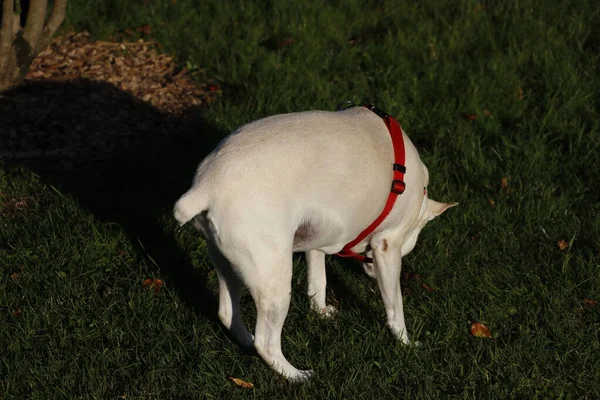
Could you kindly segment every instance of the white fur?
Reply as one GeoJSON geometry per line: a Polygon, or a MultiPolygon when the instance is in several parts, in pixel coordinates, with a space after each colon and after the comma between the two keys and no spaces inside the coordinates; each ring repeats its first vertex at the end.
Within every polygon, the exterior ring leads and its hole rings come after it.
{"type": "MultiPolygon", "coordinates": [[[[207,241],[211,257],[216,265],[219,279],[219,318],[243,346],[253,344],[257,352],[273,369],[291,380],[300,381],[310,378],[312,371],[300,371],[288,362],[281,352],[281,333],[290,303],[292,272],[292,252],[305,251],[308,267],[308,294],[313,309],[329,317],[336,309],[325,302],[325,254],[337,253],[380,214],[389,194],[392,177],[393,149],[389,133],[381,118],[367,109],[357,107],[338,112],[314,111],[279,115],[255,121],[240,128],[227,137],[198,167],[192,187],[175,204],[174,215],[181,225],[193,219],[207,241]],[[257,312],[255,336],[250,334],[241,319],[239,306],[242,284],[247,286],[256,304],[257,312]]],[[[404,343],[409,342],[404,319],[400,282],[401,258],[413,249],[419,233],[427,222],[453,205],[435,202],[423,193],[429,179],[428,172],[409,138],[403,133],[406,152],[406,191],[398,197],[390,214],[372,235],[353,249],[360,253],[370,249],[375,263],[364,265],[366,273],[377,279],[385,306],[388,325],[395,336],[404,343]]]]}

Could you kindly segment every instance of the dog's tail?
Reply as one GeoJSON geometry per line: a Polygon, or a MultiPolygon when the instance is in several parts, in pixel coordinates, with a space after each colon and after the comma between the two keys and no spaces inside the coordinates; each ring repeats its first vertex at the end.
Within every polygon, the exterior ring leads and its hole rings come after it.
{"type": "Polygon", "coordinates": [[[179,199],[175,204],[173,212],[175,218],[181,226],[183,225],[208,208],[208,197],[206,196],[206,192],[197,187],[193,187],[182,196],[179,199]]]}

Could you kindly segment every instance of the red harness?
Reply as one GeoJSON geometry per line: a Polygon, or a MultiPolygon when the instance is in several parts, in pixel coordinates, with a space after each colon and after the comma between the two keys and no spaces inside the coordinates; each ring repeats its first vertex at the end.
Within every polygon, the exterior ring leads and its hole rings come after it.
{"type": "Polygon", "coordinates": [[[372,105],[366,105],[365,107],[381,117],[386,125],[390,134],[394,151],[393,178],[390,193],[383,210],[379,216],[352,241],[345,245],[344,247],[337,255],[343,257],[351,257],[363,262],[373,263],[373,259],[352,251],[352,248],[361,242],[375,230],[383,221],[388,215],[392,209],[398,195],[402,194],[405,189],[404,174],[406,173],[405,160],[405,147],[401,128],[399,122],[391,116],[372,105]]]}

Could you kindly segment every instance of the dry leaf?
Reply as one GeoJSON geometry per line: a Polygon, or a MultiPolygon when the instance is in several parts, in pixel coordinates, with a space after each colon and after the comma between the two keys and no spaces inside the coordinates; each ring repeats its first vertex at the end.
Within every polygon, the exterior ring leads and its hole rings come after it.
{"type": "Polygon", "coordinates": [[[477,13],[481,11],[485,10],[486,6],[485,4],[477,4],[473,10],[473,13],[477,13]]]}
{"type": "Polygon", "coordinates": [[[520,86],[518,89],[518,97],[519,101],[522,101],[523,99],[523,90],[520,86]]]}
{"type": "Polygon", "coordinates": [[[595,307],[599,305],[600,303],[596,301],[588,299],[584,299],[584,304],[589,307],[595,307]]]}
{"type": "Polygon", "coordinates": [[[280,49],[292,46],[294,44],[294,40],[292,37],[288,37],[288,38],[281,40],[277,42],[277,48],[280,49]]]}
{"type": "Polygon", "coordinates": [[[425,283],[423,283],[422,286],[426,291],[430,292],[430,293],[435,291],[436,290],[425,283]]]}
{"type": "Polygon", "coordinates": [[[17,281],[19,277],[19,273],[15,272],[10,275],[10,276],[13,281],[17,281]]]}
{"type": "MultiPolygon", "coordinates": [[[[27,210],[27,209],[32,203],[31,199],[27,197],[18,197],[1,194],[0,195],[3,198],[1,203],[2,207],[0,210],[0,215],[11,216],[11,217],[16,216],[27,210]]],[[[18,138],[14,138],[15,140],[18,138]]]]}
{"type": "Polygon", "coordinates": [[[165,286],[165,284],[163,280],[154,278],[146,278],[142,283],[142,287],[145,289],[154,289],[154,293],[158,293],[163,286],[165,286]]]}
{"type": "Polygon", "coordinates": [[[484,116],[488,117],[493,119],[493,114],[488,110],[484,110],[483,112],[484,116]]]}
{"type": "Polygon", "coordinates": [[[236,378],[229,376],[227,379],[233,382],[236,386],[241,387],[247,389],[253,389],[254,387],[255,386],[251,383],[238,378],[236,378]]]}
{"type": "Polygon", "coordinates": [[[403,272],[401,275],[401,280],[406,282],[410,282],[420,280],[422,279],[422,276],[420,274],[416,274],[408,272],[403,272]]]}
{"type": "Polygon", "coordinates": [[[468,120],[474,120],[478,117],[474,114],[464,114],[464,117],[468,120]]]}
{"type": "Polygon", "coordinates": [[[470,331],[472,336],[482,338],[492,338],[492,336],[489,330],[486,326],[479,322],[476,322],[471,324],[470,331]]]}
{"type": "Polygon", "coordinates": [[[508,181],[509,177],[503,177],[501,180],[501,189],[507,191],[508,191],[508,181]]]}
{"type": "Polygon", "coordinates": [[[149,286],[153,283],[153,279],[152,278],[149,278],[145,279],[142,283],[142,287],[145,288],[149,286]]]}
{"type": "Polygon", "coordinates": [[[435,47],[433,43],[431,43],[429,44],[431,55],[433,58],[437,58],[437,53],[435,47]]]}
{"type": "Polygon", "coordinates": [[[557,244],[560,250],[560,251],[564,252],[569,248],[569,244],[565,241],[563,240],[559,240],[559,242],[557,244]]]}
{"type": "Polygon", "coordinates": [[[492,199],[488,199],[488,202],[491,208],[495,208],[495,201],[492,199]]]}
{"type": "Polygon", "coordinates": [[[21,315],[22,311],[22,310],[19,306],[16,310],[11,313],[11,314],[13,317],[17,317],[17,316],[21,315]]]}
{"type": "Polygon", "coordinates": [[[151,35],[151,27],[149,23],[138,28],[137,30],[145,35],[151,35]]]}

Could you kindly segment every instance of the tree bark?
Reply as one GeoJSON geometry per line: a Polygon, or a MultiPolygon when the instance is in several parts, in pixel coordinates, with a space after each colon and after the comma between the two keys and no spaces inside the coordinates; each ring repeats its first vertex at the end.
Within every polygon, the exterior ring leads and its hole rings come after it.
{"type": "Polygon", "coordinates": [[[66,13],[66,8],[67,0],[55,0],[52,11],[46,23],[43,31],[42,36],[38,44],[37,54],[38,53],[47,47],[51,40],[53,35],[54,35],[64,20],[66,13]]]}
{"type": "Polygon", "coordinates": [[[14,0],[3,0],[2,15],[2,22],[0,30],[0,86],[4,79],[6,73],[10,56],[12,52],[11,45],[13,40],[14,30],[13,32],[14,9],[14,0]]]}
{"type": "Polygon", "coordinates": [[[30,0],[25,26],[23,30],[23,37],[26,43],[30,46],[31,50],[28,55],[34,52],[35,48],[33,45],[37,44],[41,32],[44,27],[44,23],[47,9],[47,0],[30,0]]]}
{"type": "Polygon", "coordinates": [[[2,4],[2,25],[0,29],[0,92],[18,84],[23,81],[31,64],[37,55],[50,43],[51,39],[65,18],[67,0],[55,0],[49,16],[46,20],[47,8],[47,0],[30,0],[26,18],[23,27],[19,15],[15,14],[15,0],[1,0],[2,4]]]}

